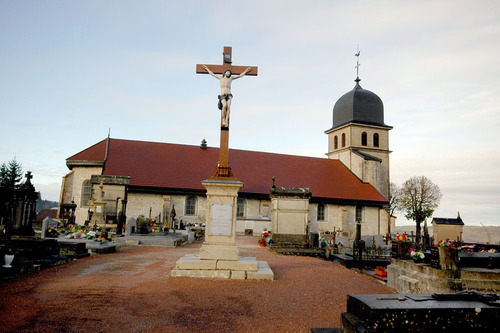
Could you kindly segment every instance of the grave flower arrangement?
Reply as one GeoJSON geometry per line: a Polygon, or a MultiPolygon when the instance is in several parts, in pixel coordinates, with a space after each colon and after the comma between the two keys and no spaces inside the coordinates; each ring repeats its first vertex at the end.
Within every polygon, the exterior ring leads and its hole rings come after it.
{"type": "Polygon", "coordinates": [[[425,257],[424,253],[420,251],[416,251],[418,250],[412,248],[410,251],[410,255],[416,263],[417,262],[421,262],[425,257]]]}
{"type": "Polygon", "coordinates": [[[89,231],[86,236],[85,238],[88,239],[92,239],[96,237],[97,235],[96,231],[89,231]]]}
{"type": "Polygon", "coordinates": [[[493,249],[486,250],[482,250],[481,253],[494,253],[498,252],[496,250],[492,248],[493,249]]]}
{"type": "Polygon", "coordinates": [[[401,234],[397,233],[396,238],[399,241],[405,241],[406,243],[407,239],[407,234],[405,233],[401,234]]]}
{"type": "Polygon", "coordinates": [[[101,243],[102,244],[106,242],[106,238],[105,238],[101,236],[97,238],[97,241],[101,243]]]}
{"type": "Polygon", "coordinates": [[[450,239],[448,238],[445,239],[447,240],[441,240],[438,242],[438,246],[441,247],[450,247],[450,248],[454,247],[454,245],[450,239]]]}
{"type": "Polygon", "coordinates": [[[57,238],[59,235],[59,231],[57,229],[53,228],[49,228],[46,232],[46,236],[52,238],[57,238]]]}

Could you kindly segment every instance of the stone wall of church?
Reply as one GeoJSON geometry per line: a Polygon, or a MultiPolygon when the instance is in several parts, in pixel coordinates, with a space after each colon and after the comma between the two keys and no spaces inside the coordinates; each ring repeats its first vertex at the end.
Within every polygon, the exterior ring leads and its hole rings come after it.
{"type": "MultiPolygon", "coordinates": [[[[356,206],[348,206],[329,204],[325,205],[325,221],[317,221],[317,203],[312,203],[310,206],[309,221],[310,219],[309,230],[311,232],[321,232],[337,230],[341,230],[341,235],[354,239],[355,233],[355,222],[356,206]]],[[[379,234],[383,235],[387,234],[388,216],[387,211],[378,207],[365,207],[362,208],[362,235],[374,235],[379,234]]]]}
{"type": "Polygon", "coordinates": [[[73,199],[73,194],[74,172],[72,171],[64,176],[63,177],[61,186],[60,199],[60,203],[63,204],[70,204],[73,199]]]}
{"type": "Polygon", "coordinates": [[[83,225],[88,218],[88,211],[89,207],[86,203],[82,203],[81,197],[82,193],[82,188],[84,181],[89,180],[92,175],[99,175],[103,172],[101,167],[74,167],[72,171],[66,175],[66,182],[63,182],[65,186],[64,191],[64,203],[70,203],[73,199],[77,207],[75,213],[75,222],[78,224],[83,225]],[[72,178],[72,180],[68,182],[68,178],[72,178]],[[65,201],[70,198],[71,196],[71,200],[65,201]]]}
{"type": "Polygon", "coordinates": [[[145,217],[149,217],[149,213],[151,208],[151,217],[156,217],[161,215],[162,221],[165,221],[165,216],[170,214],[172,207],[174,207],[176,212],[176,218],[178,222],[182,221],[185,226],[188,223],[205,223],[206,197],[202,196],[196,196],[195,214],[187,216],[185,211],[187,195],[168,195],[156,194],[134,193],[129,193],[127,208],[127,217],[133,217],[137,218],[140,215],[144,215],[145,217]]]}

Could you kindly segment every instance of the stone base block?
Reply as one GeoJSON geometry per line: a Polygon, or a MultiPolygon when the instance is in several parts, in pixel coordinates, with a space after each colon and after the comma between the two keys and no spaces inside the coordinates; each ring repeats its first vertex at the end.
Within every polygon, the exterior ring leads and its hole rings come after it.
{"type": "Polygon", "coordinates": [[[197,255],[190,255],[188,254],[183,257],[177,261],[176,265],[176,269],[183,270],[216,270],[217,266],[217,260],[200,260],[200,257],[197,255]]]}
{"type": "Polygon", "coordinates": [[[206,260],[202,259],[197,255],[186,255],[177,261],[175,268],[171,272],[171,277],[184,277],[240,279],[263,280],[274,280],[274,274],[266,261],[257,261],[255,257],[239,257],[238,261],[216,260],[206,260]]]}
{"type": "Polygon", "coordinates": [[[238,261],[238,249],[236,245],[228,245],[208,244],[205,242],[202,246],[200,250],[200,259],[207,260],[229,260],[238,261]]]}
{"type": "Polygon", "coordinates": [[[243,271],[257,271],[258,269],[258,262],[257,262],[255,257],[239,257],[237,261],[218,260],[217,263],[217,269],[220,270],[243,271]]]}
{"type": "Polygon", "coordinates": [[[258,261],[258,270],[255,272],[247,272],[247,279],[250,280],[268,280],[273,281],[274,279],[274,274],[266,261],[258,261]]]}
{"type": "Polygon", "coordinates": [[[247,272],[245,271],[232,271],[231,274],[231,279],[236,279],[245,280],[247,272]]]}
{"type": "Polygon", "coordinates": [[[215,270],[183,270],[176,269],[172,270],[170,275],[173,277],[184,277],[205,278],[220,278],[229,279],[231,276],[231,271],[215,270]]]}
{"type": "Polygon", "coordinates": [[[280,247],[304,248],[306,248],[308,244],[308,236],[306,235],[292,234],[272,234],[272,242],[280,247]]]}

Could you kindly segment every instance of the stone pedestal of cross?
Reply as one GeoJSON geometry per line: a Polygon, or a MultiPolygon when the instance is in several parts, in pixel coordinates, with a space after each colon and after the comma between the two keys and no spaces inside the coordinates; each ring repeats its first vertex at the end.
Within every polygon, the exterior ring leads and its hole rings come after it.
{"type": "MultiPolygon", "coordinates": [[[[258,73],[258,67],[252,66],[232,66],[232,47],[224,47],[223,58],[223,65],[212,65],[196,64],[196,72],[199,74],[219,74],[224,75],[227,70],[231,71],[232,75],[245,75],[256,76],[258,73]],[[212,73],[206,70],[207,67],[212,73]],[[248,68],[251,70],[247,72],[248,68]]],[[[228,146],[229,138],[229,125],[228,124],[221,123],[219,163],[216,170],[210,179],[235,179],[230,166],[229,165],[229,150],[228,146]]],[[[230,90],[230,81],[227,86],[223,88],[223,82],[221,82],[221,95],[223,94],[222,90],[225,88],[230,90]]]]}

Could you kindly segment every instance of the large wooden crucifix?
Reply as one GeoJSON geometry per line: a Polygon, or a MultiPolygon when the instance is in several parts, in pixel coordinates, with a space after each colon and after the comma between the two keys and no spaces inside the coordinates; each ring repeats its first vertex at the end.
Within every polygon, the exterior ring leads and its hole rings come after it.
{"type": "Polygon", "coordinates": [[[259,69],[255,66],[232,66],[232,47],[224,47],[223,56],[223,65],[212,65],[196,64],[196,72],[200,74],[209,74],[216,78],[220,81],[221,92],[218,98],[219,100],[218,107],[221,111],[221,128],[220,147],[219,162],[216,170],[212,176],[214,178],[234,179],[234,176],[229,165],[228,152],[230,107],[233,96],[231,92],[231,84],[233,80],[240,78],[246,75],[256,76],[259,69]],[[220,73],[221,76],[215,75],[220,73]]]}

